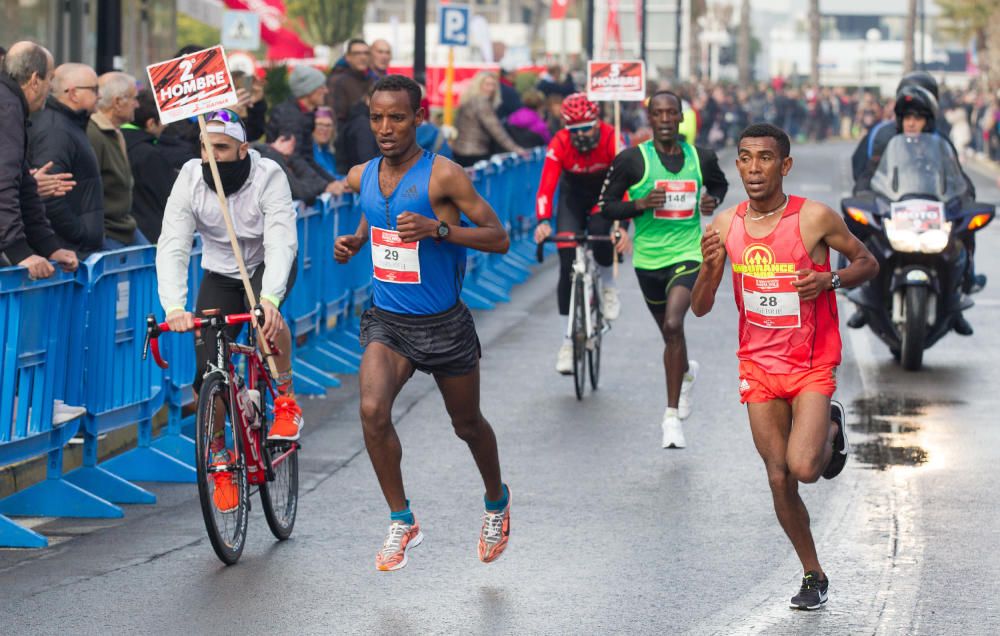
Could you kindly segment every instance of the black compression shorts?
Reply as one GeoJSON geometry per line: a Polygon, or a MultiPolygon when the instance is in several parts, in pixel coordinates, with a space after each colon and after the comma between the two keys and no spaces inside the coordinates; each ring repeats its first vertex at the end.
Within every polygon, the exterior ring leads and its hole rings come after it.
{"type": "Polygon", "coordinates": [[[437,314],[427,315],[411,315],[394,313],[375,307],[368,309],[361,318],[359,340],[362,348],[373,342],[379,342],[406,358],[416,370],[437,376],[450,377],[463,376],[475,370],[481,355],[481,348],[471,313],[465,304],[460,301],[450,309],[437,314]]]}
{"type": "Polygon", "coordinates": [[[679,285],[692,290],[702,263],[695,261],[683,261],[667,267],[654,270],[635,269],[640,288],[647,306],[652,313],[659,314],[665,312],[668,294],[672,288],[679,285]]]}

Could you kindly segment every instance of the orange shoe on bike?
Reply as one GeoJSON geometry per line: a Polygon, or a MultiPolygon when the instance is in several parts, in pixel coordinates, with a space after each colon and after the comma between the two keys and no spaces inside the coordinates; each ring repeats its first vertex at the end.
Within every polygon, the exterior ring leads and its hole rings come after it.
{"type": "MultiPolygon", "coordinates": [[[[226,470],[210,473],[214,484],[213,501],[219,512],[224,513],[231,512],[237,508],[239,495],[237,486],[233,481],[232,471],[226,470]]],[[[212,454],[210,467],[214,468],[231,464],[235,458],[229,450],[222,450],[212,454]]]]}
{"type": "Polygon", "coordinates": [[[274,420],[268,435],[268,440],[295,441],[299,439],[302,423],[301,410],[292,396],[279,396],[274,403],[274,420]]]}

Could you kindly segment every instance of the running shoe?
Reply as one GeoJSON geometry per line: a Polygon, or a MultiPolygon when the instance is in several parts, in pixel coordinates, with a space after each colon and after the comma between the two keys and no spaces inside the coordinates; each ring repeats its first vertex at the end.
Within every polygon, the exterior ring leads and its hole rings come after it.
{"type": "Polygon", "coordinates": [[[377,570],[384,571],[392,571],[400,569],[406,566],[408,559],[408,551],[421,543],[424,538],[418,523],[408,524],[395,520],[389,527],[387,536],[381,549],[376,555],[375,562],[377,570]]]}
{"type": "MultiPolygon", "coordinates": [[[[214,483],[213,502],[220,513],[229,513],[237,508],[239,495],[237,487],[233,480],[232,471],[226,470],[209,473],[214,483]]],[[[212,468],[228,466],[236,459],[229,450],[223,450],[212,453],[210,467],[212,468]]]]}
{"type": "Polygon", "coordinates": [[[573,372],[573,345],[569,341],[560,346],[557,358],[556,367],[557,372],[563,375],[571,375],[573,372]]]}
{"type": "Polygon", "coordinates": [[[695,361],[689,359],[687,372],[685,372],[682,383],[678,406],[678,411],[680,419],[686,419],[690,416],[692,409],[692,405],[691,392],[698,375],[699,369],[699,364],[695,361]]]}
{"type": "Polygon", "coordinates": [[[483,523],[478,544],[478,551],[479,559],[485,563],[490,563],[499,558],[507,547],[510,531],[510,509],[511,497],[509,488],[507,488],[508,501],[506,506],[502,512],[484,511],[483,523]]]}
{"type": "Polygon", "coordinates": [[[299,439],[300,431],[302,424],[301,410],[292,396],[279,396],[274,403],[274,420],[268,435],[268,440],[277,440],[294,441],[299,439]]]}
{"type": "Polygon", "coordinates": [[[663,433],[662,444],[663,449],[672,448],[680,449],[685,447],[685,439],[683,431],[683,427],[680,418],[675,414],[666,412],[661,425],[663,433]]]}
{"type": "Polygon", "coordinates": [[[621,307],[618,294],[618,290],[614,287],[607,286],[601,290],[601,311],[606,320],[616,320],[619,316],[621,307]]]}
{"type": "Polygon", "coordinates": [[[827,479],[832,479],[841,473],[844,467],[850,451],[850,447],[846,433],[846,414],[844,408],[841,403],[835,400],[831,400],[831,419],[838,424],[838,432],[834,439],[833,443],[834,447],[830,462],[823,473],[823,477],[827,479]]]}
{"type": "Polygon", "coordinates": [[[814,610],[818,609],[828,601],[828,595],[829,579],[819,580],[819,572],[809,571],[803,577],[799,593],[792,597],[790,601],[790,608],[802,610],[814,610]]]}

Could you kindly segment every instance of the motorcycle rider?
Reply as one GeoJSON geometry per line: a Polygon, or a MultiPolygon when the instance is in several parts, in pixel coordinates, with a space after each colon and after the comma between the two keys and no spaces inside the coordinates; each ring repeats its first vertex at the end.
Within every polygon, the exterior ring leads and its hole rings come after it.
{"type": "MultiPolygon", "coordinates": [[[[924,133],[938,134],[954,149],[948,137],[940,130],[938,104],[934,91],[907,79],[913,76],[932,79],[926,72],[916,72],[905,76],[897,95],[894,109],[896,125],[876,127],[869,132],[870,138],[858,146],[867,145],[871,153],[862,170],[855,173],[856,183],[854,189],[855,196],[870,189],[870,182],[877,169],[883,153],[890,139],[898,134],[914,135],[924,133]]],[[[975,294],[986,285],[986,277],[982,274],[976,275],[974,266],[975,246],[974,234],[963,240],[969,255],[969,265],[962,291],[975,294]]],[[[960,312],[955,320],[954,329],[959,335],[972,335],[973,328],[960,312]]],[[[846,321],[850,328],[862,328],[866,323],[866,315],[859,309],[846,321]]],[[[969,198],[974,200],[976,196],[974,184],[962,170],[969,198]]],[[[859,153],[856,149],[853,161],[859,153]]]]}

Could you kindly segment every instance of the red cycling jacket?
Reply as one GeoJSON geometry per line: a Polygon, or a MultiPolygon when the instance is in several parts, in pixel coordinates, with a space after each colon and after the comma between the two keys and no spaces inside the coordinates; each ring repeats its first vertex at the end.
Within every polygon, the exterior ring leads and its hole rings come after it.
{"type": "Polygon", "coordinates": [[[617,150],[612,126],[602,121],[598,146],[588,153],[581,153],[571,143],[569,131],[564,128],[558,131],[548,145],[537,196],[536,216],[539,221],[551,219],[553,212],[553,198],[561,177],[565,170],[567,182],[562,191],[562,196],[572,196],[579,201],[586,201],[589,207],[595,207],[606,175],[611,166],[617,150]]]}

